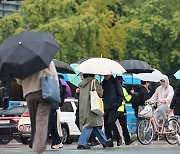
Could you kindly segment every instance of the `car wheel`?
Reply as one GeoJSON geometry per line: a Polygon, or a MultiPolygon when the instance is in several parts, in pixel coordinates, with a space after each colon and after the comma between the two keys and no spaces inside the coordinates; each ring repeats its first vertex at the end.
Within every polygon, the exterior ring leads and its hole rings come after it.
{"type": "Polygon", "coordinates": [[[3,138],[5,139],[0,139],[0,144],[7,144],[12,140],[9,138],[3,138]]]}
{"type": "Polygon", "coordinates": [[[21,140],[22,144],[26,144],[25,145],[29,144],[29,139],[28,141],[29,137],[21,137],[21,140]]]}
{"type": "Polygon", "coordinates": [[[62,125],[62,135],[63,133],[62,142],[63,144],[67,142],[68,138],[68,128],[66,126],[62,125]]]}

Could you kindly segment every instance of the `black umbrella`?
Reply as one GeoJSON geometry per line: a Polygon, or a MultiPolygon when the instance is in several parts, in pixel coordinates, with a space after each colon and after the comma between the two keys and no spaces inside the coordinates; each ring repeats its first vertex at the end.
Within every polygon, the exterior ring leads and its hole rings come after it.
{"type": "Polygon", "coordinates": [[[18,78],[23,79],[42,69],[47,68],[57,52],[59,48],[59,46],[55,40],[52,33],[46,32],[38,32],[24,31],[20,33],[7,39],[1,44],[0,51],[0,77],[3,78],[8,78],[6,77],[14,78],[18,78]]]}
{"type": "Polygon", "coordinates": [[[68,63],[63,62],[56,59],[53,59],[53,61],[56,67],[57,72],[63,73],[74,74],[75,74],[74,70],[72,68],[68,63]]]}
{"type": "Polygon", "coordinates": [[[129,73],[150,73],[155,70],[147,63],[145,61],[137,60],[129,59],[131,60],[125,60],[121,62],[120,63],[123,68],[129,73]]]}
{"type": "Polygon", "coordinates": [[[87,58],[83,58],[75,62],[76,64],[80,64],[85,61],[94,57],[85,57],[87,58]]]}

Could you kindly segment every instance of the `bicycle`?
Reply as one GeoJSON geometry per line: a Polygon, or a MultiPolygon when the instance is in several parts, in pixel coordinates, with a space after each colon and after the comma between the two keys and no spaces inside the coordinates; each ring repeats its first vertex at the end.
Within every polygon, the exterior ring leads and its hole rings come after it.
{"type": "Polygon", "coordinates": [[[144,111],[146,112],[140,112],[140,113],[144,119],[140,120],[138,124],[137,131],[137,137],[139,142],[144,145],[147,145],[151,143],[153,139],[153,137],[155,133],[158,135],[164,135],[166,140],[169,144],[173,145],[177,143],[176,137],[175,137],[180,131],[180,125],[178,121],[175,117],[170,117],[170,119],[168,121],[169,124],[167,129],[164,125],[165,122],[163,121],[161,124],[157,122],[157,121],[153,115],[152,106],[153,105],[146,105],[144,111]]]}

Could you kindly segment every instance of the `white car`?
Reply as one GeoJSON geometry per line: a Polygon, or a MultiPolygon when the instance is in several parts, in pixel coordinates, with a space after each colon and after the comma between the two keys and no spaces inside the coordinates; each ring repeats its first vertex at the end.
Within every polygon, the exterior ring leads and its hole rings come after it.
{"type": "MultiPolygon", "coordinates": [[[[62,140],[63,143],[71,144],[74,140],[75,139],[80,135],[80,132],[75,123],[75,114],[77,106],[78,100],[74,98],[67,98],[64,103],[62,107],[60,109],[60,119],[62,130],[63,135],[62,140]]],[[[18,128],[21,141],[24,144],[28,144],[28,139],[30,138],[30,134],[31,130],[29,114],[28,109],[22,114],[22,116],[19,122],[18,128]]]]}

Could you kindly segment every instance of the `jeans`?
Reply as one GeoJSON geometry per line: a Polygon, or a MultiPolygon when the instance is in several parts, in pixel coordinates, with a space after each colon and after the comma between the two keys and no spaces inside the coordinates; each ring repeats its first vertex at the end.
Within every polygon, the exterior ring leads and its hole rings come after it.
{"type": "Polygon", "coordinates": [[[101,143],[102,144],[106,144],[104,143],[108,140],[107,139],[102,130],[100,127],[95,127],[91,128],[83,129],[81,132],[81,134],[78,141],[78,145],[84,145],[88,144],[88,141],[92,132],[94,133],[97,138],[98,138],[101,143]]]}

